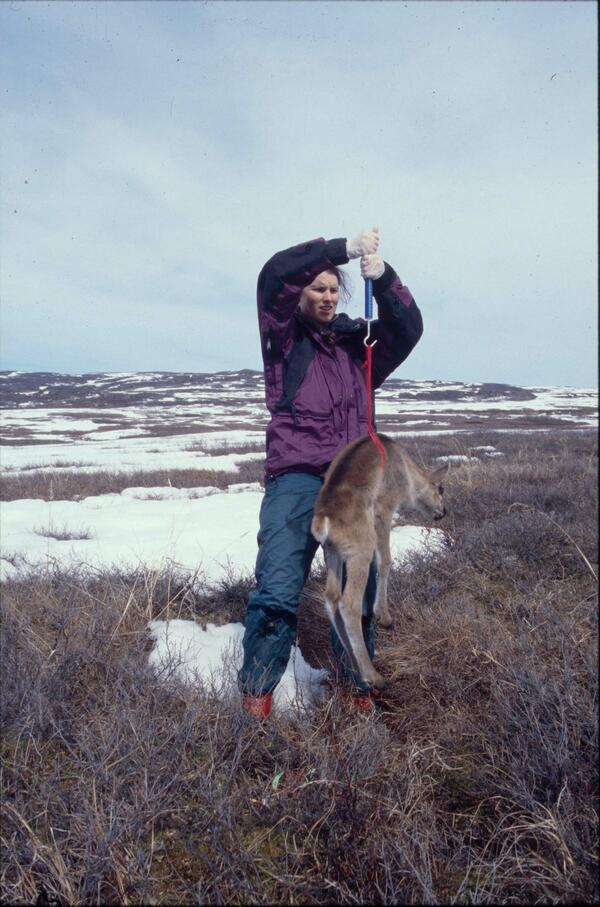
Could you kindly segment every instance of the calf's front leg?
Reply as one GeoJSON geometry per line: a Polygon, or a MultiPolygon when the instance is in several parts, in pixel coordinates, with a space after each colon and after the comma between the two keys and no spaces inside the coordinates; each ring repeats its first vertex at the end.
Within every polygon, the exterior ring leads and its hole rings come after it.
{"type": "Polygon", "coordinates": [[[376,597],[374,607],[375,614],[383,627],[389,628],[393,626],[393,618],[388,605],[387,591],[389,574],[391,567],[390,535],[392,513],[389,520],[382,518],[376,520],[378,567],[378,577],[376,597]]]}

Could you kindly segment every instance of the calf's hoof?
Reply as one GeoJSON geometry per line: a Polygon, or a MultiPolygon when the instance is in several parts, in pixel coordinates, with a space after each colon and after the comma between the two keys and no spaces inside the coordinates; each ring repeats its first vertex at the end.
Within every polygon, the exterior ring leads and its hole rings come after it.
{"type": "Polygon", "coordinates": [[[391,613],[387,607],[383,609],[376,610],[376,616],[379,623],[382,627],[387,629],[393,627],[394,621],[391,613]]]}
{"type": "Polygon", "coordinates": [[[385,690],[388,685],[387,681],[379,674],[375,672],[374,676],[367,680],[370,686],[380,691],[385,690]]]}

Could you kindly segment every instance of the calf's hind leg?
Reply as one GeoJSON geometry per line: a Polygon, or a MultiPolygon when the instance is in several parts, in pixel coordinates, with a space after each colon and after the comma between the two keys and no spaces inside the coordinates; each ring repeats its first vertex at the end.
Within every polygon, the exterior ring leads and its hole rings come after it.
{"type": "Polygon", "coordinates": [[[350,555],[346,560],[347,580],[339,604],[334,624],[343,645],[352,661],[356,663],[358,673],[364,682],[382,690],[386,685],[385,680],[375,669],[370,659],[365,643],[362,628],[362,604],[373,552],[372,550],[367,554],[363,552],[350,555]],[[345,640],[338,626],[338,621],[341,617],[346,638],[345,640]]]}
{"type": "Polygon", "coordinates": [[[352,670],[360,675],[360,669],[356,660],[339,608],[342,590],[343,561],[338,549],[330,542],[326,542],[323,549],[327,571],[325,593],[325,608],[336,633],[350,659],[352,670]]]}

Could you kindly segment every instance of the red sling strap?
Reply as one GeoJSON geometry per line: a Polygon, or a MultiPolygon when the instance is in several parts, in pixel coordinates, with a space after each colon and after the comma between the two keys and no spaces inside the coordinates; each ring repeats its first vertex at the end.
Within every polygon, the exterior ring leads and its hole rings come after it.
{"type": "Polygon", "coordinates": [[[363,367],[366,371],[367,404],[368,426],[368,433],[371,438],[378,448],[382,464],[384,467],[387,459],[387,454],[381,441],[375,432],[373,426],[373,414],[372,373],[372,355],[374,343],[369,345],[365,338],[366,358],[363,367]]]}

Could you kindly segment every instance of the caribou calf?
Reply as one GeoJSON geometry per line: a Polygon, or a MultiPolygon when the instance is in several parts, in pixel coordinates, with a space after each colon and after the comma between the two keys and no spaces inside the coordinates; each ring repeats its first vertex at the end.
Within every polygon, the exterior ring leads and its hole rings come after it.
{"type": "Polygon", "coordinates": [[[313,536],[323,545],[327,574],[325,604],[329,616],[355,670],[365,683],[380,689],[386,686],[385,680],[375,669],[369,657],[363,637],[361,620],[363,597],[372,558],[377,557],[378,578],[375,613],[383,626],[391,626],[392,620],[387,601],[387,585],[391,562],[389,540],[393,516],[397,510],[413,510],[426,519],[440,520],[445,514],[441,481],[447,469],[447,464],[431,471],[418,467],[396,441],[384,435],[378,435],[388,457],[383,465],[378,448],[367,435],[346,446],[331,463],[315,505],[311,529],[313,536]],[[342,590],[342,564],[346,564],[346,583],[342,590]]]}

